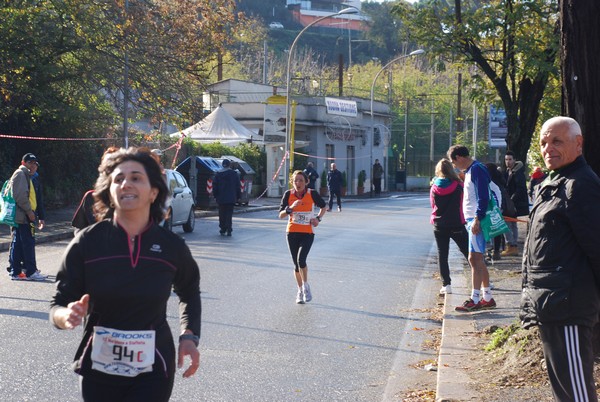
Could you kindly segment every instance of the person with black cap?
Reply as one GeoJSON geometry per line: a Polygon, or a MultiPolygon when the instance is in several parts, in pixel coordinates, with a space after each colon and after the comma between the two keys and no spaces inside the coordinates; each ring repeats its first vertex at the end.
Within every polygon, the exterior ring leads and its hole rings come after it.
{"type": "Polygon", "coordinates": [[[219,208],[219,223],[221,236],[231,236],[232,228],[232,218],[235,203],[241,198],[241,183],[237,172],[231,169],[231,162],[227,159],[223,159],[222,164],[223,170],[216,174],[213,183],[213,193],[219,208]]]}
{"type": "MultiPolygon", "coordinates": [[[[48,278],[38,271],[36,262],[34,233],[36,218],[37,200],[34,186],[31,180],[32,173],[37,170],[38,162],[37,158],[33,153],[28,153],[23,156],[21,164],[15,171],[11,177],[10,182],[10,187],[17,206],[17,210],[15,219],[17,226],[12,228],[12,239],[9,252],[10,274],[12,280],[43,281],[48,278]]],[[[43,222],[40,222],[40,228],[43,227],[43,222]]]]}

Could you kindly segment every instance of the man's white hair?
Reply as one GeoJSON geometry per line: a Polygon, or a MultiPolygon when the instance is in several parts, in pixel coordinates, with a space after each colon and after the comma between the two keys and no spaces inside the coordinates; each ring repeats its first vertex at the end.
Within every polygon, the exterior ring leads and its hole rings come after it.
{"type": "Polygon", "coordinates": [[[564,116],[558,116],[551,118],[544,123],[541,129],[542,136],[547,131],[549,127],[557,125],[564,125],[568,126],[568,132],[572,138],[578,136],[582,135],[581,129],[577,121],[572,118],[564,116]]]}

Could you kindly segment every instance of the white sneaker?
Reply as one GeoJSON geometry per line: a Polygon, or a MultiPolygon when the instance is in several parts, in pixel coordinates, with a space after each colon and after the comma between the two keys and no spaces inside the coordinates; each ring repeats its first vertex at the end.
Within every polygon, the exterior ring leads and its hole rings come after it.
{"type": "Polygon", "coordinates": [[[452,294],[452,290],[451,285],[445,285],[447,286],[442,286],[439,292],[441,294],[452,294]]]}
{"type": "Polygon", "coordinates": [[[299,304],[304,304],[304,295],[302,289],[298,289],[296,300],[296,303],[299,304]]]}
{"type": "Polygon", "coordinates": [[[312,295],[310,289],[310,287],[308,283],[304,283],[303,288],[303,298],[304,302],[310,302],[312,299],[312,295]]]}
{"type": "Polygon", "coordinates": [[[38,271],[35,272],[35,273],[25,279],[28,281],[43,281],[47,280],[48,277],[44,275],[43,275],[38,271]]]}

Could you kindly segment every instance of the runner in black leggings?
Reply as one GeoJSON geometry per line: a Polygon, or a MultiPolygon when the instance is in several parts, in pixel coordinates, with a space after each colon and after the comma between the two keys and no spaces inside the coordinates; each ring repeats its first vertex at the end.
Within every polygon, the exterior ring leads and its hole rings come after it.
{"type": "Polygon", "coordinates": [[[308,179],[302,171],[298,170],[292,174],[291,182],[294,188],[286,191],[281,201],[279,213],[280,218],[288,218],[287,233],[288,245],[294,265],[294,272],[298,287],[296,303],[301,304],[308,302],[312,299],[308,278],[308,270],[306,259],[314,239],[313,227],[317,227],[326,211],[326,204],[317,192],[307,188],[308,179]],[[316,216],[314,210],[315,205],[320,209],[316,216]]]}

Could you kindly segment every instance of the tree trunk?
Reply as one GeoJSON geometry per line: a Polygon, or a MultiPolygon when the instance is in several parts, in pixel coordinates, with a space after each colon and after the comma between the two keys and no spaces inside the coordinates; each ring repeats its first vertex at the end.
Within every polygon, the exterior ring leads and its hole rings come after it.
{"type": "Polygon", "coordinates": [[[560,0],[561,33],[562,95],[562,114],[573,118],[580,124],[584,139],[583,151],[587,161],[595,172],[600,175],[600,121],[600,1],[560,0]]]}

